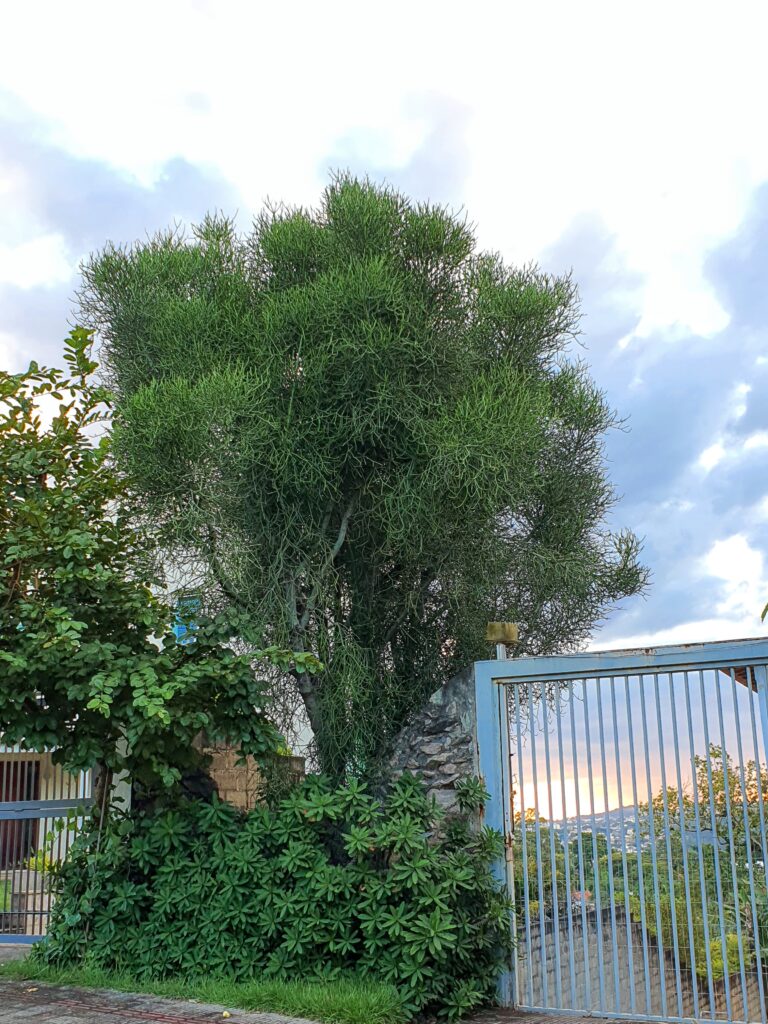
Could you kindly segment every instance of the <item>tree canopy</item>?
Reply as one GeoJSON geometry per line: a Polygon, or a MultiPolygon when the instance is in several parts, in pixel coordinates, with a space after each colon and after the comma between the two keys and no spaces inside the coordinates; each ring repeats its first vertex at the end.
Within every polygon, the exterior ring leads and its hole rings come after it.
{"type": "Polygon", "coordinates": [[[135,481],[142,498],[141,513],[163,532],[174,559],[215,581],[222,600],[241,611],[268,642],[318,654],[324,673],[280,680],[283,695],[301,693],[325,770],[370,766],[414,708],[458,667],[487,652],[483,637],[487,620],[512,620],[520,624],[520,651],[543,653],[579,646],[613,602],[642,590],[646,579],[634,535],[605,525],[615,496],[604,467],[603,437],[618,421],[583,364],[566,356],[580,319],[572,280],[505,265],[499,256],[478,251],[471,227],[446,209],[410,201],[392,189],[340,175],[325,190],[318,210],[268,207],[245,236],[224,216],[209,216],[187,236],[175,229],[127,248],[109,245],[86,264],[80,311],[100,334],[116,405],[115,449],[119,465],[135,481]]]}
{"type": "MultiPolygon", "coordinates": [[[[110,435],[93,436],[109,415],[109,394],[90,379],[95,370],[89,332],[76,328],[64,348],[69,372],[32,365],[18,376],[0,371],[0,733],[5,742],[33,750],[54,750],[54,758],[73,771],[101,765],[106,774],[127,770],[136,784],[151,792],[176,782],[201,762],[192,742],[201,730],[258,757],[276,751],[280,736],[264,715],[265,687],[254,675],[251,658],[236,654],[227,641],[242,628],[225,615],[198,620],[192,643],[176,643],[173,608],[151,591],[152,538],[137,534],[130,524],[131,490],[110,464],[110,435]]],[[[289,652],[274,649],[262,653],[267,662],[297,668],[289,652]]],[[[299,656],[299,667],[314,670],[314,658],[299,656]]]]}

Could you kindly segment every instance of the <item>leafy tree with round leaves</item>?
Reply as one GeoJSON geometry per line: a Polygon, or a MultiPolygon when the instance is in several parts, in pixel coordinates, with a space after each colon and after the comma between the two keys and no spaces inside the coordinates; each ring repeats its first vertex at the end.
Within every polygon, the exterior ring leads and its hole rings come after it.
{"type": "Polygon", "coordinates": [[[270,642],[318,654],[326,671],[280,682],[303,700],[324,770],[337,775],[352,767],[370,768],[412,711],[456,669],[487,652],[483,633],[487,620],[511,620],[520,624],[520,651],[539,655],[580,645],[614,602],[643,590],[646,580],[634,535],[605,525],[616,498],[603,464],[604,437],[618,421],[581,363],[566,356],[580,318],[573,281],[506,265],[498,255],[478,252],[471,227],[443,208],[412,202],[390,189],[343,175],[332,180],[317,210],[270,208],[257,218],[252,233],[241,237],[228,218],[209,216],[187,237],[175,230],[129,248],[109,246],[85,266],[80,310],[103,338],[105,360],[117,399],[116,452],[120,466],[137,480],[146,519],[164,530],[173,554],[216,581],[223,600],[241,611],[270,642]]]}
{"type": "MultiPolygon", "coordinates": [[[[131,494],[111,464],[109,435],[102,430],[110,412],[109,394],[91,379],[98,365],[91,357],[91,334],[81,328],[73,330],[64,348],[68,371],[40,368],[34,363],[21,374],[0,373],[0,733],[6,743],[20,743],[24,749],[53,750],[55,759],[72,770],[103,766],[102,779],[126,769],[134,781],[150,792],[175,783],[202,763],[193,743],[199,732],[236,744],[242,753],[259,757],[275,750],[280,737],[264,715],[265,694],[248,657],[236,654],[227,643],[243,626],[224,615],[197,621],[193,643],[176,643],[173,608],[152,593],[151,542],[129,526],[131,494]]],[[[274,648],[261,653],[270,665],[314,671],[315,659],[274,648]]]]}

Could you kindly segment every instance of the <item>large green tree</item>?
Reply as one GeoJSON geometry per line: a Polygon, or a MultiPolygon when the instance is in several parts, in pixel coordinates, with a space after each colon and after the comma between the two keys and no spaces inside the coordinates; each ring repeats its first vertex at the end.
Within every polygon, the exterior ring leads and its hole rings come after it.
{"type": "MultiPolygon", "coordinates": [[[[146,795],[195,775],[203,765],[193,741],[201,731],[259,757],[277,749],[279,736],[264,714],[265,693],[248,656],[237,655],[228,641],[239,627],[224,615],[199,621],[191,643],[177,643],[173,630],[175,612],[152,589],[152,537],[137,534],[130,524],[131,493],[125,479],[116,474],[110,458],[110,437],[102,431],[110,413],[109,394],[91,379],[95,370],[88,331],[74,329],[65,347],[68,372],[31,366],[17,376],[0,371],[0,736],[31,750],[53,750],[55,759],[73,771],[101,766],[104,781],[114,772],[127,771],[146,795]]],[[[295,659],[288,651],[263,651],[266,662],[311,671],[317,666],[311,656],[295,659]]]]}
{"type": "Polygon", "coordinates": [[[582,364],[565,357],[579,320],[575,285],[530,268],[511,269],[496,255],[477,252],[471,227],[443,208],[411,202],[389,189],[341,175],[327,187],[318,210],[268,208],[244,237],[226,217],[210,216],[187,237],[175,230],[129,248],[108,247],[85,266],[82,314],[100,332],[117,406],[116,448],[121,465],[139,484],[148,518],[165,529],[176,560],[215,579],[223,599],[243,610],[269,641],[318,653],[326,672],[295,679],[316,739],[321,763],[330,772],[372,763],[411,711],[457,667],[488,652],[482,637],[487,619],[514,619],[521,627],[521,650],[536,654],[579,645],[612,603],[643,588],[645,579],[634,535],[609,531],[605,518],[615,499],[603,462],[603,436],[617,421],[582,364]]]}

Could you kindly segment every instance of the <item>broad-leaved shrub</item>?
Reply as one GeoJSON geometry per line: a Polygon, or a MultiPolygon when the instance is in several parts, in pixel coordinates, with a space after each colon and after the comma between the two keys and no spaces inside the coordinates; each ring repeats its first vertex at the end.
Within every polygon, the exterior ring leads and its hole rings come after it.
{"type": "MultiPolygon", "coordinates": [[[[298,786],[274,808],[260,807],[244,815],[223,802],[187,803],[158,813],[121,818],[81,836],[54,881],[57,893],[48,939],[35,954],[60,967],[88,962],[105,969],[126,971],[142,979],[179,975],[331,979],[349,971],[395,983],[411,1015],[437,1014],[451,1021],[493,997],[497,977],[510,948],[509,902],[490,872],[491,862],[502,853],[500,835],[472,824],[469,813],[443,819],[417,779],[404,775],[381,801],[355,780],[337,789],[319,777],[298,786]]],[[[469,787],[463,794],[464,806],[483,795],[482,789],[469,787]]]]}

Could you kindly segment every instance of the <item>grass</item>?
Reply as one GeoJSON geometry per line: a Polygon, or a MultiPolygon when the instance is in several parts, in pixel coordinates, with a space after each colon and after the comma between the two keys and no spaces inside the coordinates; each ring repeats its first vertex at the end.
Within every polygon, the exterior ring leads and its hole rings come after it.
{"type": "Polygon", "coordinates": [[[109,989],[123,992],[151,994],[171,998],[218,1004],[231,1009],[279,1013],[330,1024],[403,1024],[408,1018],[402,1009],[396,990],[390,986],[349,977],[331,982],[256,980],[239,982],[204,978],[157,981],[139,981],[127,974],[110,973],[96,968],[56,969],[37,963],[33,958],[4,964],[0,968],[0,979],[31,980],[61,985],[109,989]]]}

